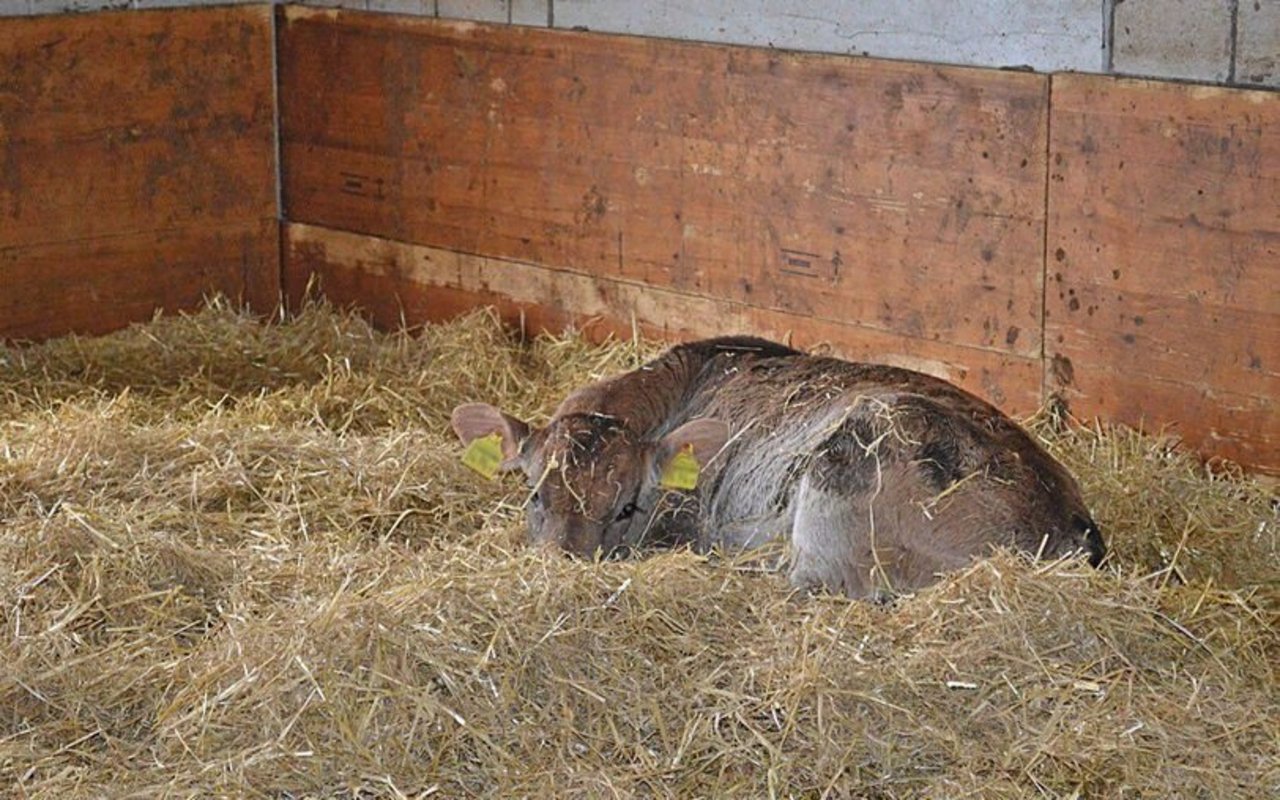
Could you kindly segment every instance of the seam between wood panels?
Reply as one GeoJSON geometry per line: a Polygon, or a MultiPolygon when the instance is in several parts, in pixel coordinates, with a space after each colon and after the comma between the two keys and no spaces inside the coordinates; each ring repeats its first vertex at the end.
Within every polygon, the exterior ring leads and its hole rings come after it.
{"type": "Polygon", "coordinates": [[[1044,83],[1044,217],[1042,233],[1043,245],[1041,249],[1041,281],[1039,287],[1039,300],[1041,304],[1039,311],[1039,333],[1041,337],[1041,352],[1039,358],[1041,365],[1041,403],[1048,403],[1048,238],[1051,232],[1048,228],[1050,209],[1050,193],[1052,189],[1053,157],[1053,85],[1056,81],[1056,76],[1049,76],[1044,83]]]}
{"type": "Polygon", "coordinates": [[[283,179],[284,174],[283,165],[280,58],[280,46],[283,30],[280,24],[281,15],[285,12],[285,6],[272,4],[270,7],[271,65],[275,195],[275,205],[277,225],[277,267],[278,291],[277,303],[283,311],[286,290],[285,205],[283,179]]]}

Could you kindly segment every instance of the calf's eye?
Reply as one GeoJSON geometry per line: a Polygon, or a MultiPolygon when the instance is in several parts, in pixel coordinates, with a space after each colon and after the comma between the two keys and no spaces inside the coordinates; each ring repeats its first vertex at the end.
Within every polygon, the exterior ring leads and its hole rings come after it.
{"type": "Polygon", "coordinates": [[[632,502],[625,505],[619,512],[616,517],[615,521],[623,521],[628,519],[635,515],[639,511],[639,507],[633,502],[632,502]]]}

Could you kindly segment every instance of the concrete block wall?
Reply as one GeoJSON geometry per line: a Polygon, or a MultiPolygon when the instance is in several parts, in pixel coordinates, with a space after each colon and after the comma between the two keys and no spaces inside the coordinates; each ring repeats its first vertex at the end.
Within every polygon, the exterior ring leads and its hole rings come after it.
{"type": "Polygon", "coordinates": [[[1116,0],[1113,9],[1113,70],[1121,73],[1225,83],[1232,77],[1235,28],[1239,21],[1233,14],[1238,8],[1237,0],[1116,0]]]}
{"type": "MultiPolygon", "coordinates": [[[[1280,89],[1280,0],[990,0],[960,4],[950,0],[754,0],[407,0],[301,0],[305,4],[512,24],[588,29],[595,31],[994,67],[1134,75],[1280,89]]],[[[0,0],[0,16],[84,11],[99,9],[223,4],[253,0],[0,0]]]]}
{"type": "Polygon", "coordinates": [[[557,25],[675,38],[690,38],[786,48],[994,66],[1029,67],[1045,71],[1079,69],[1098,72],[1105,64],[1099,35],[1102,20],[1099,0],[992,0],[982,4],[949,2],[945,0],[902,0],[896,3],[817,0],[806,2],[777,2],[773,0],[703,0],[694,4],[677,0],[556,0],[554,13],[557,25]]]}
{"type": "Polygon", "coordinates": [[[1240,0],[1237,19],[1233,81],[1246,85],[1280,86],[1280,0],[1240,0]]]}

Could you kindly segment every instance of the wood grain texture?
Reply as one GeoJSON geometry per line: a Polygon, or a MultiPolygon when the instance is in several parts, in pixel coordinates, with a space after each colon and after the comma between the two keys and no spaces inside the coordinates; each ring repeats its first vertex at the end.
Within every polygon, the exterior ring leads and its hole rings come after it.
{"type": "Polygon", "coordinates": [[[1280,170],[1280,94],[1071,75],[1054,76],[1048,244],[1047,384],[1067,398],[1073,411],[1153,428],[1169,424],[1195,447],[1268,471],[1280,472],[1280,170]]]}
{"type": "Polygon", "coordinates": [[[1042,76],[675,42],[289,8],[281,32],[282,135],[287,216],[292,220],[530,264],[868,330],[901,349],[923,341],[1026,358],[1040,355],[1047,79],[1042,76]]]}
{"type": "Polygon", "coordinates": [[[291,222],[286,227],[284,255],[286,293],[295,308],[313,279],[330,299],[361,308],[383,327],[443,320],[483,305],[493,305],[508,322],[533,329],[558,331],[573,325],[597,340],[609,335],[631,337],[634,328],[652,337],[674,341],[736,333],[750,333],[786,340],[805,348],[825,344],[842,356],[908,367],[946,378],[1016,413],[1030,413],[1040,406],[1040,361],[1036,359],[897,336],[862,327],[839,324],[726,300],[718,300],[635,283],[524,263],[473,255],[291,222]]]}
{"type": "Polygon", "coordinates": [[[278,247],[274,263],[261,233],[277,219],[271,10],[263,6],[234,7],[4,19],[0,26],[0,279],[7,290],[0,299],[0,336],[48,336],[69,330],[105,331],[216,288],[270,307],[279,291],[278,247]],[[259,272],[230,281],[250,261],[259,272]],[[254,243],[249,257],[240,242],[246,237],[254,243]]]}
{"type": "Polygon", "coordinates": [[[269,219],[252,222],[229,222],[0,249],[0,332],[0,339],[37,340],[71,333],[100,334],[152,317],[157,312],[198,308],[209,295],[220,294],[263,312],[276,308],[280,298],[280,242],[278,221],[269,219]]]}

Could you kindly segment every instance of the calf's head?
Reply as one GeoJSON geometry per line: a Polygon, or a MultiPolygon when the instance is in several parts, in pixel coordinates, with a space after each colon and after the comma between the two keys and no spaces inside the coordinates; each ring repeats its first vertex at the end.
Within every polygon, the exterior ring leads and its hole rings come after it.
{"type": "Polygon", "coordinates": [[[452,412],[452,427],[464,444],[495,434],[500,438],[501,458],[500,471],[522,470],[530,487],[527,515],[530,542],[557,547],[581,556],[607,555],[623,545],[634,546],[645,542],[656,521],[665,490],[662,478],[679,454],[691,455],[703,467],[721,450],[729,436],[728,425],[716,419],[696,419],[656,439],[647,439],[630,429],[620,418],[600,414],[578,413],[557,416],[544,428],[536,429],[488,404],[462,404],[452,412]]]}

